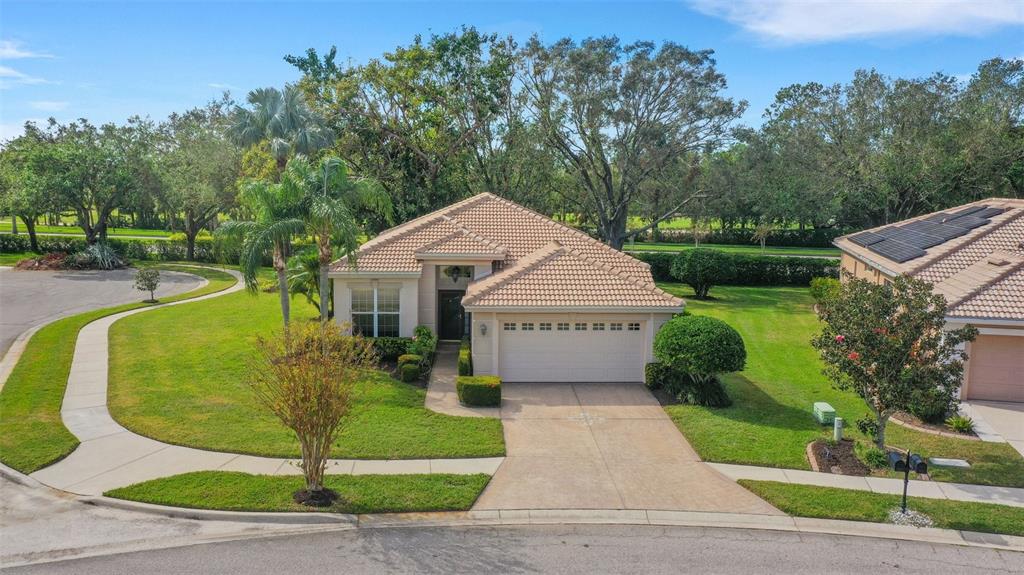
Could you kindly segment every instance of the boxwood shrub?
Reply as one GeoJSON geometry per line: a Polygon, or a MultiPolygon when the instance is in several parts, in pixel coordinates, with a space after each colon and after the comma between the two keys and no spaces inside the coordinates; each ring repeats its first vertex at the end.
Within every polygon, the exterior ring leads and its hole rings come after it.
{"type": "Polygon", "coordinates": [[[421,374],[421,367],[419,362],[408,362],[410,363],[401,364],[399,368],[401,382],[409,383],[414,382],[420,378],[421,374]]]}
{"type": "Polygon", "coordinates": [[[456,388],[458,397],[461,403],[468,406],[491,407],[501,406],[501,379],[497,376],[484,375],[482,376],[459,376],[456,380],[456,388]]]}
{"type": "Polygon", "coordinates": [[[423,364],[424,360],[423,356],[416,354],[404,354],[398,357],[397,362],[399,369],[408,364],[414,364],[418,366],[423,364]]]}
{"type": "Polygon", "coordinates": [[[463,376],[468,376],[472,375],[472,360],[471,345],[469,339],[464,339],[460,347],[458,358],[458,375],[463,376]]]}
{"type": "Polygon", "coordinates": [[[371,339],[378,356],[383,361],[396,361],[399,356],[409,353],[412,342],[412,338],[402,337],[376,337],[371,339]]]}

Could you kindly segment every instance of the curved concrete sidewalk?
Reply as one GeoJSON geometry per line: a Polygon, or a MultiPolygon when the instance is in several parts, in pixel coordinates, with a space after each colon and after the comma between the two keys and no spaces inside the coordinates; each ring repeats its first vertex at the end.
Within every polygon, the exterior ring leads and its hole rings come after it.
{"type": "MultiPolygon", "coordinates": [[[[186,300],[128,311],[102,318],[87,325],[79,332],[61,412],[63,423],[82,443],[65,459],[30,475],[34,479],[52,487],[83,495],[97,495],[111,489],[161,477],[202,470],[240,471],[257,474],[301,474],[296,460],[260,457],[202,450],[163,443],[134,433],[113,420],[107,408],[108,352],[108,330],[113,323],[125,317],[155,309],[218,297],[242,290],[241,273],[223,269],[239,281],[226,290],[186,300]]],[[[331,460],[327,473],[335,474],[483,473],[492,475],[504,458],[468,459],[374,460],[331,460]]]]}

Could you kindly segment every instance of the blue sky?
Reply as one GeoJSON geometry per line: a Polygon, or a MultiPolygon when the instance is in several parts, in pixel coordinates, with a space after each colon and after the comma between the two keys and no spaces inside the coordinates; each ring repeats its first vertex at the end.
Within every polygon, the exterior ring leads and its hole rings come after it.
{"type": "Polygon", "coordinates": [[[136,113],[160,120],[170,112],[204,104],[228,88],[239,99],[250,89],[295,81],[299,74],[281,57],[337,45],[341,56],[360,62],[412,40],[415,34],[452,31],[463,24],[524,39],[535,33],[550,41],[565,36],[617,35],[624,40],[673,40],[694,49],[714,49],[720,70],[727,75],[730,95],[751,102],[744,121],[755,125],[778,89],[793,83],[813,81],[828,83],[847,81],[857,68],[873,68],[893,76],[924,76],[936,71],[966,77],[985,59],[1024,57],[1024,2],[1017,0],[928,0],[911,3],[858,1],[825,3],[818,0],[696,0],[668,2],[550,2],[366,3],[176,2],[92,3],[21,2],[5,0],[0,8],[0,140],[17,135],[24,120],[54,117],[63,122],[83,116],[94,122],[119,122],[136,113]]]}

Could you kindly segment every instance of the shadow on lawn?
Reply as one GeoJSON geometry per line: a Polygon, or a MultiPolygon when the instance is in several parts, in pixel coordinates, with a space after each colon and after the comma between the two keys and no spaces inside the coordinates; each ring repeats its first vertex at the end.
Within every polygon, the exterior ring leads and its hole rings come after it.
{"type": "Polygon", "coordinates": [[[818,425],[813,418],[810,404],[806,410],[782,404],[756,386],[746,377],[740,374],[730,374],[723,378],[728,393],[734,402],[731,407],[712,410],[716,415],[731,420],[759,426],[765,426],[796,431],[805,431],[811,434],[820,434],[824,428],[818,425]]]}

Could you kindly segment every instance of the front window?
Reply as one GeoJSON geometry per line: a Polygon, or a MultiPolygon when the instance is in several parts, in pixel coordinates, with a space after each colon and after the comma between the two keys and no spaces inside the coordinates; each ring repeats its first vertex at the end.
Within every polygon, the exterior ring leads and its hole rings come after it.
{"type": "Polygon", "coordinates": [[[399,336],[400,298],[400,288],[387,286],[352,288],[352,321],[354,331],[365,336],[374,337],[395,337],[399,336]]]}

